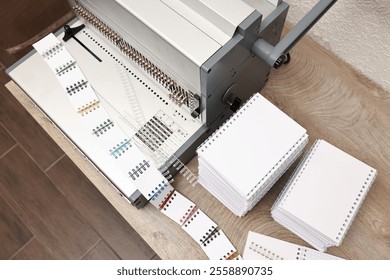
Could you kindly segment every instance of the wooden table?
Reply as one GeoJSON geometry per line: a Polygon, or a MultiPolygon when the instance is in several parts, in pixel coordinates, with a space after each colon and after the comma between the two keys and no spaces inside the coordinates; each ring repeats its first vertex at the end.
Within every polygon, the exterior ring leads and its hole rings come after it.
{"type": "MultiPolygon", "coordinates": [[[[261,93],[308,130],[310,138],[310,146],[315,139],[324,139],[378,170],[378,176],[346,236],[341,246],[330,248],[328,252],[340,257],[350,259],[390,259],[390,93],[381,90],[371,82],[307,37],[301,41],[292,52],[292,60],[289,65],[273,71],[269,82],[261,93]]],[[[48,119],[38,110],[30,100],[12,81],[5,85],[75,163],[162,259],[205,259],[205,255],[201,249],[179,226],[150,205],[138,210],[118,195],[107,180],[85,159],[48,119]]],[[[270,208],[292,172],[292,167],[278,182],[250,213],[243,218],[236,217],[201,186],[192,187],[179,175],[175,177],[174,187],[194,202],[219,225],[242,255],[248,231],[251,230],[298,244],[309,246],[304,241],[273,221],[270,214],[270,208]]],[[[197,159],[195,156],[187,166],[197,174],[197,159]]]]}

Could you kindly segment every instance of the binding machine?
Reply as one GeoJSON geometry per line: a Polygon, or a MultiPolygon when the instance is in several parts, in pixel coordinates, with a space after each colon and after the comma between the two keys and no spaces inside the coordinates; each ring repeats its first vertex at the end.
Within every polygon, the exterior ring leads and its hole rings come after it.
{"type": "MultiPolygon", "coordinates": [[[[196,148],[244,103],[252,94],[261,90],[267,81],[271,70],[289,62],[289,51],[326,12],[337,1],[333,0],[320,0],[281,41],[281,35],[289,8],[288,4],[280,0],[113,0],[69,0],[77,18],[55,35],[63,40],[115,122],[119,124],[168,180],[179,171],[192,183],[196,183],[196,178],[184,165],[194,156],[196,148]]],[[[58,98],[44,96],[35,79],[43,79],[46,70],[42,70],[39,77],[24,75],[27,69],[41,64],[32,52],[27,58],[8,69],[8,73],[41,109],[64,133],[135,206],[141,207],[148,201],[136,189],[128,191],[126,180],[112,168],[107,158],[97,153],[87,135],[83,135],[63,104],[58,104],[58,98]]],[[[42,80],[51,92],[61,94],[54,81],[42,80]]]]}

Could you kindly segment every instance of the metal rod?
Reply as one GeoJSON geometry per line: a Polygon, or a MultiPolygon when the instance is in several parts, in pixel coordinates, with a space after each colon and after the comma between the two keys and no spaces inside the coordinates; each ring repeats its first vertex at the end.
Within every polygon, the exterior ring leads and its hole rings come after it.
{"type": "Polygon", "coordinates": [[[77,38],[75,37],[75,33],[76,33],[81,30],[84,26],[84,25],[78,27],[73,30],[69,25],[65,25],[64,28],[65,33],[64,36],[63,40],[66,41],[70,39],[68,38],[72,38],[77,42],[94,57],[100,62],[102,62],[102,60],[95,54],[85,45],[77,38]]]}
{"type": "Polygon", "coordinates": [[[75,40],[86,50],[100,62],[102,62],[102,60],[95,54],[86,46],[82,43],[79,39],[72,35],[72,38],[75,40]]]}
{"type": "Polygon", "coordinates": [[[251,51],[266,62],[268,64],[273,67],[276,67],[275,63],[281,58],[287,54],[296,44],[313,26],[338,0],[320,0],[294,27],[276,46],[273,46],[263,39],[261,38],[256,41],[252,47],[251,51]]]}

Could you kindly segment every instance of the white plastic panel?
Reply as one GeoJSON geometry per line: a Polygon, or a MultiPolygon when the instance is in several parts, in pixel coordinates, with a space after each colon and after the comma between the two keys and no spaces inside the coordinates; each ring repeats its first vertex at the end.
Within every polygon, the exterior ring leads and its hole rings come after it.
{"type": "Polygon", "coordinates": [[[241,0],[229,1],[229,5],[226,5],[226,2],[221,0],[216,1],[196,0],[160,0],[163,2],[174,10],[180,15],[186,19],[195,26],[223,46],[226,42],[233,37],[238,25],[254,11],[254,9],[241,0]]]}
{"type": "Polygon", "coordinates": [[[141,22],[147,26],[171,45],[182,53],[199,67],[218,50],[221,46],[215,41],[159,0],[145,0],[141,1],[137,0],[114,0],[130,13],[137,17],[141,22]]]}

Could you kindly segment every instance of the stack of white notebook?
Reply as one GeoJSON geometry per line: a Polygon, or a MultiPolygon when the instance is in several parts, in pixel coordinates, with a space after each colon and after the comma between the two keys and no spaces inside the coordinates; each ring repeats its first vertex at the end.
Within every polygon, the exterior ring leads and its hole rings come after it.
{"type": "Polygon", "coordinates": [[[210,137],[197,150],[199,161],[199,182],[237,216],[244,216],[266,193],[271,187],[289,167],[301,153],[308,140],[306,130],[258,93],[257,93],[210,137]]]}
{"type": "Polygon", "coordinates": [[[272,208],[272,215],[275,220],[305,240],[320,251],[325,251],[327,247],[340,245],[356,214],[373,182],[377,172],[373,168],[340,150],[323,140],[317,140],[302,161],[272,208]]]}
{"type": "Polygon", "coordinates": [[[244,250],[243,259],[246,260],[342,260],[341,258],[302,246],[274,238],[261,234],[250,231],[247,238],[246,244],[244,250]]]}

